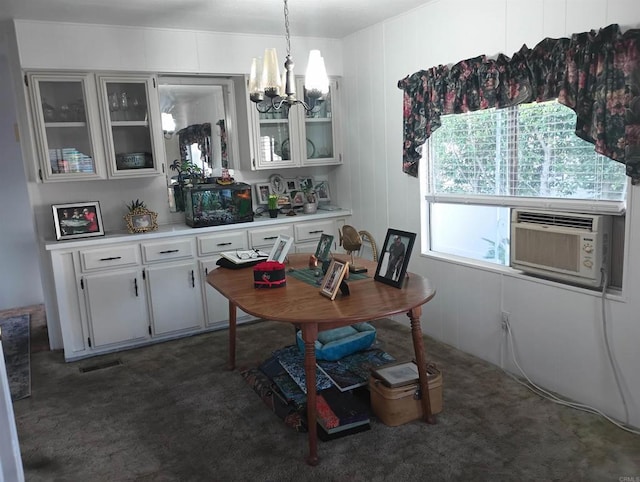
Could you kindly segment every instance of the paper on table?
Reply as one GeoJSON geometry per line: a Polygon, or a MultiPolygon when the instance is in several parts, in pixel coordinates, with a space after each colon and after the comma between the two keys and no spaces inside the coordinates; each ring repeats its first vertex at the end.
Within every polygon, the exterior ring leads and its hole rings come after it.
{"type": "Polygon", "coordinates": [[[267,258],[270,254],[259,250],[237,250],[235,251],[221,252],[220,255],[225,258],[237,264],[241,264],[254,262],[258,259],[267,258]]]}

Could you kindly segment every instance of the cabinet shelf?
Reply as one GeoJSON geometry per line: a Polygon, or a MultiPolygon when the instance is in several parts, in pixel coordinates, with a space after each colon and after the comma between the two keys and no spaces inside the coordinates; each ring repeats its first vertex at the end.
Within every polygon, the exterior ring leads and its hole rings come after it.
{"type": "Polygon", "coordinates": [[[112,121],[111,124],[112,127],[133,127],[137,126],[148,127],[148,124],[149,125],[147,121],[112,121]]]}
{"type": "Polygon", "coordinates": [[[46,128],[71,128],[84,127],[87,125],[86,122],[47,122],[44,124],[46,128]]]}

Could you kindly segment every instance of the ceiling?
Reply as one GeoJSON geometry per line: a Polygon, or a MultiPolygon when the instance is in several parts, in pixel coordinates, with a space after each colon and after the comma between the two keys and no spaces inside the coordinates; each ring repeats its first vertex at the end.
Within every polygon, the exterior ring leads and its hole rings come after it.
{"type": "MultiPolygon", "coordinates": [[[[283,0],[55,0],[0,0],[0,19],[15,19],[148,27],[159,27],[224,32],[236,32],[256,34],[284,34],[283,0]]],[[[342,38],[352,33],[434,0],[288,0],[291,37],[312,37],[342,38]]]]}

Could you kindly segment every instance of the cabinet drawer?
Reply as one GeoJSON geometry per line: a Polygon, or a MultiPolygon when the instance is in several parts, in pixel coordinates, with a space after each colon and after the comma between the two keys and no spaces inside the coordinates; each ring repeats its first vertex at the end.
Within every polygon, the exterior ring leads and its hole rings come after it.
{"type": "Polygon", "coordinates": [[[237,232],[224,233],[206,236],[197,236],[198,255],[202,256],[223,251],[232,251],[247,248],[247,236],[245,231],[237,232]]]}
{"type": "Polygon", "coordinates": [[[88,271],[113,267],[136,265],[140,263],[140,253],[138,244],[132,245],[116,246],[100,249],[81,250],[79,254],[83,271],[88,271]]]}
{"type": "Polygon", "coordinates": [[[176,240],[142,244],[142,248],[143,262],[147,263],[168,260],[186,258],[193,256],[193,245],[190,239],[182,239],[176,240]]]}
{"type": "Polygon", "coordinates": [[[278,227],[262,229],[250,230],[249,233],[250,248],[254,248],[269,247],[273,246],[279,235],[283,235],[293,237],[293,230],[291,225],[282,225],[278,227]]]}
{"type": "Polygon", "coordinates": [[[315,240],[319,240],[322,234],[332,235],[335,236],[335,224],[333,220],[329,220],[327,221],[322,221],[298,224],[295,225],[295,241],[297,243],[315,240]]]}

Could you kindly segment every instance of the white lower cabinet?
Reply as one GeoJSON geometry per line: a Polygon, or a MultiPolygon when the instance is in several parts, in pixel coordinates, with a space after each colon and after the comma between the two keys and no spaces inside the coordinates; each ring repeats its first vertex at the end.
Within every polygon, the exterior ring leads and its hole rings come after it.
{"type": "Polygon", "coordinates": [[[152,335],[159,336],[177,332],[202,328],[204,316],[200,286],[200,278],[195,260],[194,261],[176,262],[147,267],[146,274],[149,293],[149,303],[152,325],[152,335]]]}
{"type": "Polygon", "coordinates": [[[90,330],[89,336],[87,341],[90,348],[100,348],[125,342],[143,340],[149,337],[149,319],[147,311],[146,293],[141,269],[120,269],[86,276],[81,281],[84,293],[90,330]]]}
{"type": "MultiPolygon", "coordinates": [[[[214,269],[222,251],[256,248],[268,251],[280,234],[296,237],[292,252],[306,250],[313,252],[322,233],[337,236],[337,229],[346,223],[347,215],[342,214],[313,220],[267,223],[231,227],[193,230],[187,229],[166,233],[149,233],[127,237],[125,243],[120,235],[110,239],[74,241],[65,244],[52,242],[44,245],[50,256],[55,303],[47,302],[47,321],[50,334],[60,333],[61,342],[52,342],[51,349],[64,348],[65,360],[70,361],[228,326],[229,316],[228,300],[206,282],[206,276],[214,269]]],[[[256,320],[251,314],[237,310],[237,323],[256,320]]],[[[252,277],[252,269],[246,268],[248,277],[252,277]]]]}

